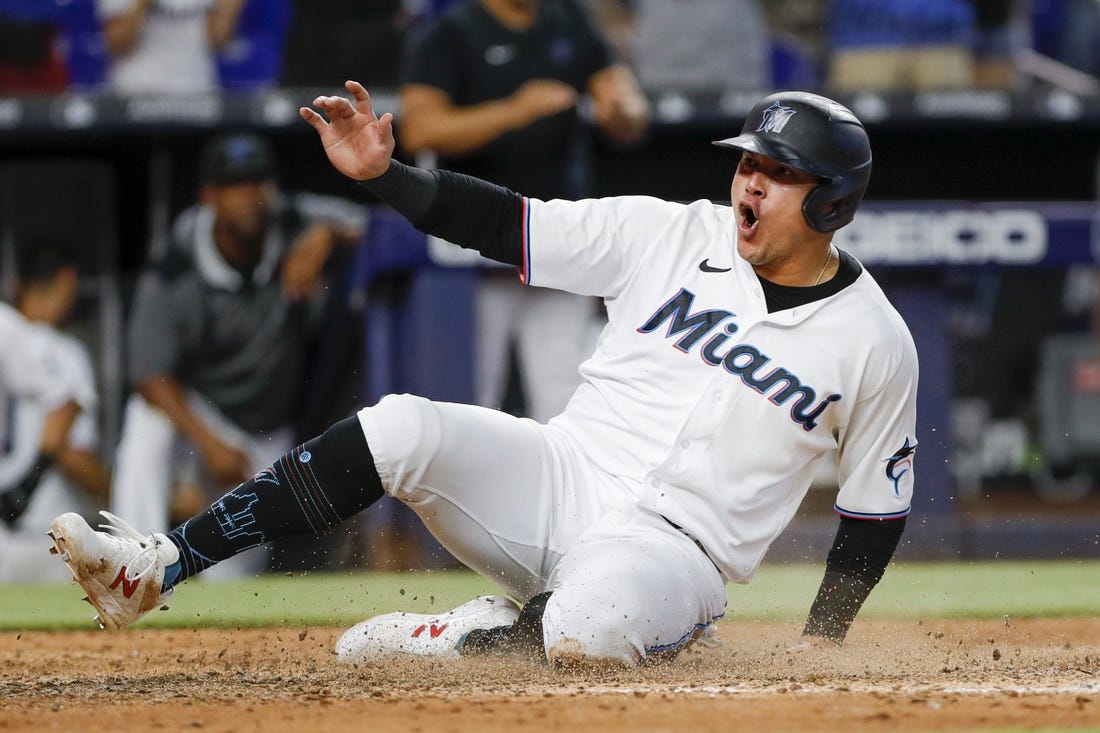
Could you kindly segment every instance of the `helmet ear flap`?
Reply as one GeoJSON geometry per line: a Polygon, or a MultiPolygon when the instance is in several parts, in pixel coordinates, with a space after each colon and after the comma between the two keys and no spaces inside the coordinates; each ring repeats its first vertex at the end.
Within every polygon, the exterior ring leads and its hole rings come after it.
{"type": "Polygon", "coordinates": [[[851,222],[859,205],[866,187],[866,181],[851,178],[832,181],[824,181],[809,192],[803,202],[802,209],[805,219],[811,228],[822,233],[830,233],[851,222]]]}

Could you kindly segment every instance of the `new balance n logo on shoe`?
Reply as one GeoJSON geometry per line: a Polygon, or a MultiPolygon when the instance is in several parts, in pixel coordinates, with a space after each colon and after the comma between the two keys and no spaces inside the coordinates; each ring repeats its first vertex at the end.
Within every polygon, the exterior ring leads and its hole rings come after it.
{"type": "Polygon", "coordinates": [[[436,625],[435,623],[430,625],[422,624],[413,631],[412,636],[414,638],[419,638],[427,628],[432,639],[436,638],[445,631],[449,624],[436,625]]]}
{"type": "Polygon", "coordinates": [[[95,621],[102,628],[114,631],[133,623],[150,610],[162,605],[172,594],[172,588],[164,589],[163,584],[167,568],[179,562],[180,556],[176,545],[160,532],[143,535],[122,519],[103,510],[104,524],[99,525],[106,531],[95,531],[81,515],[71,512],[62,513],[51,522],[48,534],[54,543],[54,549],[86,593],[85,599],[96,609],[95,621]],[[139,572],[133,572],[133,565],[143,569],[139,572]]]}
{"type": "Polygon", "coordinates": [[[131,581],[126,576],[127,570],[126,566],[122,566],[118,574],[110,586],[110,589],[116,589],[121,583],[123,591],[123,595],[128,599],[132,597],[141,582],[140,578],[131,581]]]}
{"type": "Polygon", "coordinates": [[[354,626],[342,635],[335,645],[339,662],[347,664],[381,660],[396,654],[408,654],[458,660],[460,642],[469,633],[475,629],[511,626],[519,616],[519,609],[514,602],[502,596],[482,596],[442,614],[415,614],[396,612],[373,617],[354,626]]]}

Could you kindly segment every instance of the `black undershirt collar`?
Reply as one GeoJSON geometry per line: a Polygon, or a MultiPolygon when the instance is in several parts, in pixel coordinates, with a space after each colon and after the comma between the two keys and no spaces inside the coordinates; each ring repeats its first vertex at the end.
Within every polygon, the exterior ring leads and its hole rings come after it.
{"type": "Polygon", "coordinates": [[[838,248],[837,250],[840,261],[837,273],[829,280],[818,285],[801,287],[776,284],[758,276],[764,294],[768,312],[772,313],[804,305],[833,295],[855,282],[863,269],[857,260],[838,248]]]}

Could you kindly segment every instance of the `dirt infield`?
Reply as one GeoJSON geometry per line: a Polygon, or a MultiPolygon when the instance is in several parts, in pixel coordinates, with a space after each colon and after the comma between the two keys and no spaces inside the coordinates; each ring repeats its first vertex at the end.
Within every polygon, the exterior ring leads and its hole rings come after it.
{"type": "Polygon", "coordinates": [[[552,730],[573,731],[901,731],[1100,727],[1100,618],[996,621],[858,622],[844,648],[790,649],[798,640],[797,625],[726,622],[720,626],[723,647],[688,651],[672,662],[647,669],[598,673],[558,672],[524,661],[464,660],[452,663],[404,659],[356,669],[337,666],[332,648],[340,629],[211,630],[1,634],[0,639],[0,731],[87,731],[162,730],[263,731],[274,730],[412,732],[552,730]]]}

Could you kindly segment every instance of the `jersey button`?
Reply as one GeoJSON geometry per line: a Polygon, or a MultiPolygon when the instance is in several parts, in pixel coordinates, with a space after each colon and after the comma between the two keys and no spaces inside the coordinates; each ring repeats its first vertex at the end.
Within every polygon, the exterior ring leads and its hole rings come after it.
{"type": "Polygon", "coordinates": [[[689,440],[683,440],[681,443],[681,448],[685,450],[687,450],[690,446],[691,445],[689,440]]]}

